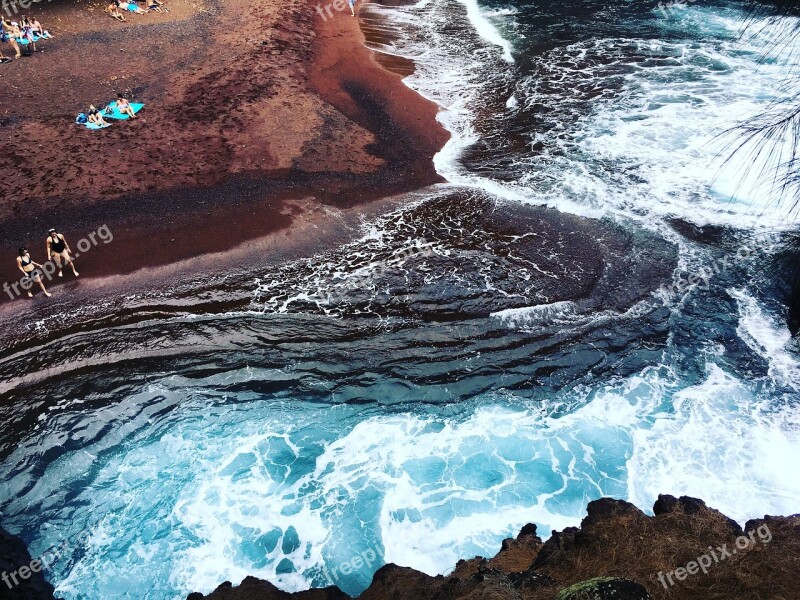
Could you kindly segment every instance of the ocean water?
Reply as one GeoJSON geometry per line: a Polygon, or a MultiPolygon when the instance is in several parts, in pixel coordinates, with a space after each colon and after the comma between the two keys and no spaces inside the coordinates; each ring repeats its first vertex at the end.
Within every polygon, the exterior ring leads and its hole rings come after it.
{"type": "Polygon", "coordinates": [[[236,293],[250,297],[246,311],[186,315],[169,313],[158,296],[119,299],[132,319],[102,320],[37,347],[35,340],[0,364],[4,386],[0,446],[0,523],[26,540],[34,557],[62,542],[67,550],[46,573],[67,600],[172,599],[255,574],[289,591],[333,584],[354,595],[366,589],[375,570],[387,561],[444,574],[461,558],[496,554],[502,540],[533,521],[542,536],[580,522],[587,502],[603,496],[624,497],[647,511],[659,493],[697,496],[739,521],[800,511],[800,353],[785,324],[786,311],[764,269],[792,218],[769,183],[756,178],[745,153],[725,164],[723,132],[746,116],[792,97],[782,83],[788,57],[763,60],[771,30],[741,38],[742,4],[692,2],[663,14],[655,5],[636,2],[505,2],[427,0],[401,7],[366,5],[363,21],[392,35],[370,43],[380,51],[414,58],[418,68],[406,83],[444,107],[440,119],[454,136],[434,161],[449,183],[411,194],[398,209],[365,223],[359,240],[337,249],[251,275],[236,293]],[[16,378],[23,370],[45,373],[30,387],[16,378]],[[68,353],[75,365],[65,370],[59,358],[68,353]]]}

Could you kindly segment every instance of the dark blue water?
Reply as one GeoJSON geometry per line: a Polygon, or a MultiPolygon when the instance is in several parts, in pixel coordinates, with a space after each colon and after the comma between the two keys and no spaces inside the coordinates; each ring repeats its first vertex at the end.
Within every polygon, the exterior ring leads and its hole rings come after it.
{"type": "Polygon", "coordinates": [[[380,49],[416,58],[419,68],[407,83],[441,103],[454,138],[435,160],[451,183],[410,195],[399,209],[366,223],[356,242],[288,264],[245,274],[239,282],[209,280],[178,290],[121,298],[75,313],[93,323],[61,335],[59,318],[32,324],[26,348],[0,363],[3,380],[0,505],[2,525],[25,538],[34,557],[64,539],[70,551],[47,572],[64,599],[171,599],[255,574],[290,590],[335,583],[350,594],[361,592],[381,563],[393,562],[436,574],[448,571],[459,558],[496,553],[502,540],[532,520],[542,533],[578,523],[588,501],[604,495],[626,498],[647,509],[659,493],[696,495],[735,518],[796,513],[800,505],[800,374],[797,349],[784,324],[785,311],[763,271],[789,219],[757,181],[737,179],[740,163],[720,171],[717,133],[773,99],[780,63],[758,63],[765,39],[738,39],[739,7],[693,3],[666,16],[642,3],[464,3],[435,0],[401,8],[368,7],[366,26],[390,27],[393,39],[380,49]],[[174,311],[180,300],[247,298],[236,310],[174,311]],[[77,366],[66,372],[55,359],[63,350],[77,366]],[[18,379],[22,366],[43,375],[31,383],[18,379]]]}

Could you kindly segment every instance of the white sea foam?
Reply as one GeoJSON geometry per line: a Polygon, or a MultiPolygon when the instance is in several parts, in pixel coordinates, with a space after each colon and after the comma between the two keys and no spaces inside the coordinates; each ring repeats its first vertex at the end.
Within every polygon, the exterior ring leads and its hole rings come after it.
{"type": "MultiPolygon", "coordinates": [[[[481,188],[504,199],[541,204],[589,217],[616,216],[654,226],[653,218],[679,217],[700,224],[712,223],[754,228],[786,226],[788,209],[776,202],[776,183],[762,175],[781,162],[779,155],[754,157],[747,149],[724,161],[735,138],[721,133],[773,105],[787,65],[786,60],[762,62],[762,53],[770,46],[771,30],[754,27],[760,35],[740,39],[741,13],[721,14],[717,10],[695,5],[682,9],[678,18],[656,19],[670,36],[694,36],[698,29],[709,35],[709,41],[664,42],[646,39],[598,38],[532,58],[547,66],[527,79],[522,78],[506,101],[507,108],[542,103],[562,111],[575,103],[574,87],[589,80],[596,88],[616,91],[583,103],[591,110],[577,117],[564,112],[561,127],[538,139],[545,145],[542,152],[509,156],[512,167],[502,180],[465,168],[461,161],[466,150],[482,139],[474,124],[481,106],[513,76],[511,71],[491,59],[458,31],[458,38],[449,38],[440,20],[449,4],[445,1],[427,3],[424,10],[382,9],[404,34],[391,49],[418,62],[418,70],[406,82],[445,109],[438,118],[453,136],[434,160],[437,170],[453,183],[481,188]],[[543,74],[559,70],[565,97],[535,91],[543,74]],[[619,48],[635,47],[634,61],[624,60],[619,48]],[[628,72],[620,76],[620,65],[628,72]]],[[[470,22],[482,39],[509,51],[514,38],[503,40],[497,28],[491,26],[472,0],[464,2],[470,22]]],[[[776,141],[784,161],[790,156],[789,140],[776,141]]],[[[790,47],[787,61],[800,61],[800,53],[790,47]]],[[[785,89],[781,100],[790,104],[796,95],[785,89]]],[[[495,11],[491,19],[514,19],[503,11],[495,11]]]]}
{"type": "MultiPolygon", "coordinates": [[[[263,577],[290,591],[331,583],[324,576],[366,549],[393,562],[434,574],[449,571],[460,557],[495,554],[502,539],[515,534],[526,522],[536,522],[541,535],[579,523],[588,501],[604,496],[623,497],[647,509],[659,493],[692,494],[741,521],[769,513],[796,513],[800,496],[800,467],[793,458],[800,452],[800,414],[797,403],[773,404],[760,391],[709,361],[705,379],[687,386],[665,367],[649,368],[624,380],[582,387],[539,405],[506,394],[473,400],[449,416],[413,411],[369,415],[349,406],[329,407],[280,402],[228,403],[209,390],[210,382],[172,378],[130,397],[104,416],[102,441],[82,451],[68,452],[44,474],[44,482],[18,500],[37,506],[52,489],[46,482],[52,469],[64,487],[90,474],[79,497],[47,500],[47,505],[76,503],[69,526],[76,531],[91,530],[91,541],[59,579],[58,592],[67,598],[134,596],[153,586],[181,594],[194,590],[208,592],[223,580],[238,580],[249,574],[263,577]],[[180,397],[179,413],[163,410],[180,397]]],[[[381,560],[336,583],[352,594],[362,590],[381,560]]],[[[227,383],[270,375],[245,370],[224,376],[227,383]]]]}
{"type": "MultiPolygon", "coordinates": [[[[57,572],[58,593],[67,598],[146,597],[155,587],[164,599],[196,590],[208,592],[224,580],[236,581],[251,573],[291,590],[330,583],[323,576],[364,548],[378,548],[388,560],[436,574],[448,571],[458,558],[496,552],[502,539],[533,520],[543,534],[580,522],[587,501],[606,495],[626,498],[646,509],[663,492],[698,496],[740,521],[765,514],[797,513],[800,494],[800,414],[796,394],[766,395],[765,388],[797,386],[798,361],[788,348],[788,332],[745,290],[729,290],[738,303],[738,337],[768,361],[770,382],[750,382],[721,366],[725,348],[703,348],[709,359],[701,380],[683,381],[667,363],[617,381],[594,381],[538,405],[498,392],[440,412],[413,410],[377,415],[352,406],[316,407],[296,398],[269,402],[252,394],[233,402],[215,390],[223,380],[218,375],[202,380],[173,378],[153,384],[94,414],[54,414],[41,446],[66,449],[38,478],[2,470],[18,514],[35,505],[46,515],[67,515],[69,529],[91,531],[90,543],[57,572]],[[73,431],[77,440],[100,438],[79,450],[70,450],[62,431],[73,431]]],[[[509,47],[484,15],[468,14],[488,45],[472,44],[468,51],[441,36],[448,18],[433,0],[424,0],[413,7],[380,8],[427,32],[428,38],[405,40],[391,50],[417,58],[420,68],[408,81],[448,109],[440,117],[456,135],[436,158],[437,168],[451,179],[521,201],[542,203],[589,215],[616,214],[645,221],[675,215],[702,223],[751,224],[753,201],[727,203],[724,178],[713,179],[707,146],[713,130],[762,105],[775,74],[761,71],[750,80],[739,77],[754,66],[752,54],[732,55],[710,43],[661,48],[676,56],[668,68],[702,71],[704,84],[688,88],[687,98],[677,98],[668,84],[642,69],[627,77],[621,101],[585,116],[567,140],[545,140],[562,151],[528,163],[532,178],[510,183],[472,174],[458,162],[465,148],[480,138],[473,124],[476,99],[507,75],[509,47]],[[623,167],[632,170],[641,183],[611,177],[623,167]],[[612,166],[601,174],[587,166],[592,160],[612,166]],[[539,166],[547,167],[543,181],[532,174],[539,166]]],[[[498,312],[492,318],[518,328],[572,319],[570,302],[498,312]]],[[[681,11],[683,22],[726,28],[725,22],[693,7],[681,11]]],[[[224,383],[279,378],[281,373],[249,369],[224,375],[224,383]]],[[[353,594],[363,588],[372,572],[365,568],[353,579],[335,581],[353,594]]],[[[573,52],[610,52],[619,41],[600,39],[573,52]]],[[[55,532],[40,531],[33,552],[46,548],[55,532]]],[[[523,107],[529,90],[519,88],[512,97],[523,107]]],[[[6,465],[26,464],[25,458],[12,453],[6,465]]],[[[775,220],[768,206],[758,207],[768,223],[775,220]]],[[[383,235],[378,227],[365,235],[377,241],[383,235]]]]}
{"type": "Polygon", "coordinates": [[[737,300],[739,311],[739,325],[736,330],[740,338],[754,351],[759,355],[764,357],[769,362],[769,376],[785,385],[789,385],[800,390],[800,363],[797,357],[796,350],[790,350],[794,345],[791,334],[784,323],[780,323],[773,317],[767,314],[754,297],[741,289],[731,289],[727,292],[737,300]]]}
{"type": "MultiPolygon", "coordinates": [[[[498,30],[493,26],[484,13],[477,0],[458,0],[466,7],[468,16],[476,30],[482,38],[493,44],[503,49],[503,59],[510,63],[514,62],[511,43],[502,37],[498,30]]],[[[507,15],[513,14],[511,13],[504,13],[507,15]]]]}
{"type": "Polygon", "coordinates": [[[697,384],[676,392],[671,403],[648,416],[649,426],[639,426],[633,433],[633,451],[628,462],[628,498],[639,506],[647,506],[658,493],[683,494],[702,498],[709,504],[742,523],[747,519],[767,514],[792,514],[797,511],[800,494],[800,466],[793,457],[800,455],[800,407],[796,402],[777,406],[758,396],[748,386],[714,364],[709,364],[707,378],[697,384]]]}
{"type": "Polygon", "coordinates": [[[562,301],[549,304],[518,308],[508,309],[492,313],[491,316],[513,326],[522,326],[529,327],[535,325],[539,325],[545,322],[550,323],[566,322],[576,315],[576,307],[574,302],[570,301],[562,301]]]}

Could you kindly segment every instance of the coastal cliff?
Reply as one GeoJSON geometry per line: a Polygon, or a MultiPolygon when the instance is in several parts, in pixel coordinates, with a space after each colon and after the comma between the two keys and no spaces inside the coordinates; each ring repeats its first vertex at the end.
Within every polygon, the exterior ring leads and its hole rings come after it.
{"type": "MultiPolygon", "coordinates": [[[[501,550],[492,559],[476,558],[460,561],[449,575],[435,577],[389,563],[376,571],[371,585],[359,598],[363,600],[644,600],[648,599],[693,600],[769,599],[786,600],[800,598],[800,515],[749,520],[743,527],[698,499],[661,495],[653,508],[654,516],[649,516],[628,502],[606,498],[590,502],[580,527],[556,532],[544,543],[532,524],[525,526],[516,538],[504,540],[501,550]]],[[[269,583],[249,576],[236,588],[228,581],[206,596],[194,592],[186,600],[343,600],[350,598],[335,587],[288,594],[269,583]]]]}

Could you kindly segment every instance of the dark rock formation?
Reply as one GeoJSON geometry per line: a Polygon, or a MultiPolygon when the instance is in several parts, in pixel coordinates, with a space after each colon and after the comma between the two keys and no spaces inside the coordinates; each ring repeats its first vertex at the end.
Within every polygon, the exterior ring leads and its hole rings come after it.
{"type": "Polygon", "coordinates": [[[588,581],[581,582],[563,590],[558,593],[556,600],[652,600],[645,588],[639,584],[625,579],[615,578],[596,578],[588,581]]]}
{"type": "MultiPolygon", "coordinates": [[[[218,600],[351,600],[348,596],[335,587],[309,590],[293,594],[282,591],[269,582],[252,577],[246,577],[238,587],[234,588],[230,582],[224,582],[206,598],[218,600]]],[[[198,593],[191,593],[186,600],[201,600],[206,597],[198,593]]]]}
{"type": "MultiPolygon", "coordinates": [[[[432,577],[409,568],[388,564],[377,571],[369,588],[360,596],[360,600],[752,600],[800,600],[800,515],[749,520],[744,529],[727,517],[695,498],[661,495],[650,517],[628,502],[605,498],[590,503],[580,527],[556,532],[543,544],[534,525],[526,525],[517,538],[504,540],[500,552],[491,559],[477,558],[459,561],[451,575],[432,577]]],[[[208,596],[193,593],[188,600],[341,600],[348,597],[334,588],[287,594],[268,584],[248,577],[238,588],[226,583],[208,596]]]]}
{"type": "Polygon", "coordinates": [[[41,571],[42,563],[34,560],[29,553],[25,543],[19,538],[0,528],[0,598],[4,600],[53,600],[54,588],[45,580],[41,571]]]}

